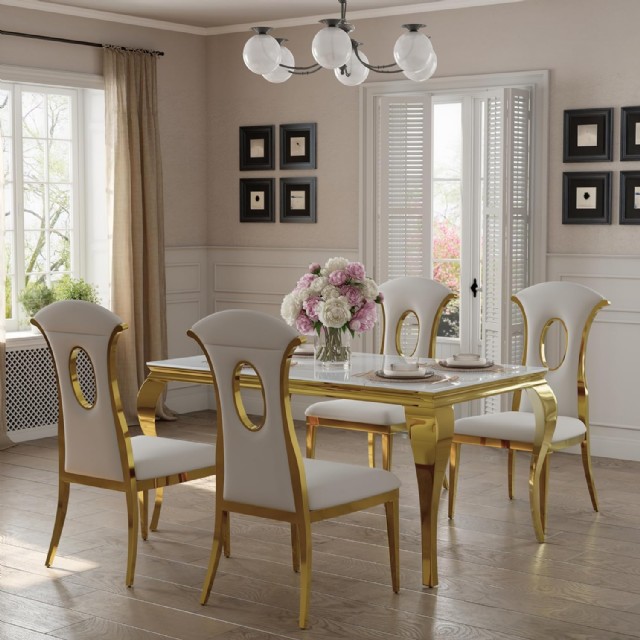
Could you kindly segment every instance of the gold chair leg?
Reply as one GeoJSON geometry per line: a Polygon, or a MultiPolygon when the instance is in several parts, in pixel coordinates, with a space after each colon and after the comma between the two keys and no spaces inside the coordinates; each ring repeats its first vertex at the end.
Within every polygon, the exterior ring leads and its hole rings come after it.
{"type": "Polygon", "coordinates": [[[310,602],[312,558],[311,533],[310,522],[308,521],[298,524],[298,535],[300,555],[300,600],[299,623],[300,630],[307,628],[309,606],[310,602]]]}
{"type": "Polygon", "coordinates": [[[448,507],[448,515],[449,519],[453,519],[455,512],[455,504],[457,488],[458,474],[458,467],[460,459],[461,449],[461,443],[453,443],[450,449],[449,472],[449,484],[448,507]]]}
{"type": "Polygon", "coordinates": [[[213,541],[208,568],[201,594],[200,603],[204,606],[208,601],[219,563],[223,542],[224,534],[227,528],[228,512],[224,511],[216,512],[213,541]]]}
{"type": "Polygon", "coordinates": [[[598,512],[599,510],[598,498],[594,480],[591,459],[589,441],[587,439],[581,443],[582,460],[587,484],[591,499],[592,504],[594,511],[598,512]]]}
{"type": "Polygon", "coordinates": [[[310,417],[307,418],[306,431],[306,458],[315,458],[316,433],[317,419],[310,417]]]}
{"type": "Polygon", "coordinates": [[[375,449],[375,434],[371,432],[367,432],[368,442],[368,457],[369,467],[375,468],[375,456],[376,458],[375,449]]]}
{"type": "Polygon", "coordinates": [[[399,541],[399,496],[394,501],[385,503],[385,507],[387,527],[390,561],[390,565],[392,581],[392,588],[395,593],[399,593],[400,587],[399,541]]]}
{"type": "Polygon", "coordinates": [[[296,523],[291,523],[291,533],[292,555],[292,560],[293,568],[294,572],[299,573],[300,571],[300,551],[298,531],[298,527],[296,523]]]}
{"type": "Polygon", "coordinates": [[[449,483],[448,478],[445,471],[445,474],[443,478],[443,489],[448,490],[449,488],[449,483]]]}
{"type": "Polygon", "coordinates": [[[151,531],[156,531],[158,527],[161,509],[163,502],[163,496],[164,488],[160,487],[155,489],[155,493],[154,508],[151,521],[150,528],[151,531]]]}
{"type": "Polygon", "coordinates": [[[513,500],[514,496],[514,487],[515,465],[515,451],[509,448],[508,453],[508,489],[509,499],[513,500]]]}
{"type": "Polygon", "coordinates": [[[58,502],[54,526],[48,552],[46,557],[45,566],[50,567],[52,564],[56,554],[66,515],[70,491],[70,483],[59,479],[58,502]]]}
{"type": "Polygon", "coordinates": [[[546,532],[547,507],[550,466],[550,460],[551,456],[549,452],[545,459],[544,466],[542,470],[540,482],[540,502],[541,520],[543,532],[546,532]]]}
{"type": "Polygon", "coordinates": [[[224,521],[223,542],[223,552],[225,557],[228,558],[231,556],[231,547],[230,524],[230,513],[226,511],[226,517],[224,521]]]}
{"type": "Polygon", "coordinates": [[[142,539],[146,541],[148,538],[148,492],[149,491],[146,490],[138,492],[138,499],[141,535],[142,539]]]}
{"type": "Polygon", "coordinates": [[[393,438],[392,434],[384,434],[381,436],[382,452],[382,465],[384,470],[390,471],[392,463],[392,456],[393,438]]]}
{"type": "Polygon", "coordinates": [[[126,586],[130,588],[133,584],[135,572],[137,553],[138,527],[139,523],[137,493],[133,487],[126,491],[126,496],[128,516],[128,550],[127,561],[126,586]]]}

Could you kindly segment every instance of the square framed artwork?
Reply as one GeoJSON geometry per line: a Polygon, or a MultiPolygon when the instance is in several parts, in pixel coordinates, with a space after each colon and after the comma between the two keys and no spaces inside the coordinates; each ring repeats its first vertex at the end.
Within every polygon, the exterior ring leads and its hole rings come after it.
{"type": "Polygon", "coordinates": [[[317,169],[316,150],[316,123],[305,123],[303,124],[288,124],[280,125],[280,169],[317,169]]]}
{"type": "Polygon", "coordinates": [[[308,177],[306,178],[280,178],[280,223],[296,222],[303,223],[315,223],[317,220],[316,212],[317,192],[317,177],[308,177]]]}
{"type": "Polygon", "coordinates": [[[562,224],[611,224],[611,172],[564,172],[563,177],[563,201],[562,224]]]}
{"type": "Polygon", "coordinates": [[[620,160],[627,161],[640,160],[640,106],[624,107],[621,110],[621,142],[620,151],[621,155],[620,160]]]}
{"type": "Polygon", "coordinates": [[[266,125],[264,126],[245,126],[239,128],[239,163],[241,171],[252,170],[271,170],[275,168],[275,151],[274,147],[275,125],[266,125]]]}
{"type": "Polygon", "coordinates": [[[587,162],[608,161],[612,160],[612,130],[613,108],[564,110],[563,162],[587,162]]]}
{"type": "Polygon", "coordinates": [[[620,205],[619,224],[640,224],[640,171],[628,171],[620,173],[620,205]]]}
{"type": "Polygon", "coordinates": [[[240,222],[275,222],[275,180],[272,178],[260,178],[254,179],[248,178],[246,179],[240,179],[240,222]]]}

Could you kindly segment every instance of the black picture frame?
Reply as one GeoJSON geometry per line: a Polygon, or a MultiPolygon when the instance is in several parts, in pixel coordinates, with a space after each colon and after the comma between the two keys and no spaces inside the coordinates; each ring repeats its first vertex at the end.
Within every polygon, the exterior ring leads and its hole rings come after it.
{"type": "Polygon", "coordinates": [[[612,160],[612,142],[613,108],[596,108],[594,109],[564,110],[563,161],[567,163],[576,162],[595,162],[612,160]]]}
{"type": "Polygon", "coordinates": [[[621,108],[621,129],[620,152],[620,159],[623,161],[635,161],[640,160],[640,106],[632,106],[621,108]]]}
{"type": "Polygon", "coordinates": [[[312,177],[296,178],[280,178],[280,223],[317,223],[317,177],[312,177]]]}
{"type": "Polygon", "coordinates": [[[563,201],[562,224],[611,224],[611,172],[563,172],[563,201]]]}
{"type": "Polygon", "coordinates": [[[239,127],[239,167],[241,171],[258,170],[273,170],[275,167],[275,150],[274,146],[275,130],[275,125],[263,125],[259,126],[243,126],[239,127]]]}
{"type": "Polygon", "coordinates": [[[272,178],[240,178],[240,222],[275,222],[275,180],[272,178]]]}
{"type": "Polygon", "coordinates": [[[619,224],[640,224],[640,171],[622,171],[620,174],[620,201],[619,224]]]}
{"type": "Polygon", "coordinates": [[[316,141],[317,127],[316,123],[301,123],[299,124],[286,124],[280,125],[280,169],[287,170],[306,169],[317,169],[317,146],[316,141]]]}

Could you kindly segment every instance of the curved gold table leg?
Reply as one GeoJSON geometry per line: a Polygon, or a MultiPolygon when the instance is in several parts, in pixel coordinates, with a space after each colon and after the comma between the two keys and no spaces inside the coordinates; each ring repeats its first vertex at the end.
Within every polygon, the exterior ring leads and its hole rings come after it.
{"type": "Polygon", "coordinates": [[[166,386],[166,382],[156,380],[150,377],[148,377],[141,386],[137,398],[137,406],[139,422],[144,435],[156,436],[156,409],[158,401],[166,386]]]}
{"type": "Polygon", "coordinates": [[[437,532],[440,495],[453,437],[454,421],[453,406],[444,406],[431,411],[414,407],[406,407],[406,417],[416,469],[419,496],[421,520],[422,554],[422,581],[425,586],[435,587],[438,583],[437,560],[437,532]]]}
{"type": "Polygon", "coordinates": [[[543,383],[526,389],[536,420],[536,428],[532,453],[529,480],[530,507],[536,539],[542,543],[545,537],[545,519],[541,510],[546,508],[546,499],[541,501],[541,491],[547,491],[544,485],[547,460],[550,445],[556,425],[557,415],[557,403],[554,393],[547,383],[543,383]]]}

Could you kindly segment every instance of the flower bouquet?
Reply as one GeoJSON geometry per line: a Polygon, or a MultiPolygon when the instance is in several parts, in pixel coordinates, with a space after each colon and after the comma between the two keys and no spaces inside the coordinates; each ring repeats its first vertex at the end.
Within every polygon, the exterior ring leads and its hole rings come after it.
{"type": "Polygon", "coordinates": [[[364,266],[358,262],[351,262],[341,257],[336,257],[327,261],[323,268],[319,263],[312,263],[307,273],[300,278],[294,290],[285,296],[281,308],[281,315],[288,324],[296,327],[301,334],[311,335],[317,332],[318,338],[315,350],[316,361],[326,366],[349,366],[350,358],[350,340],[357,333],[361,333],[372,329],[377,319],[377,310],[376,303],[382,303],[382,296],[375,282],[366,275],[364,266]]]}

